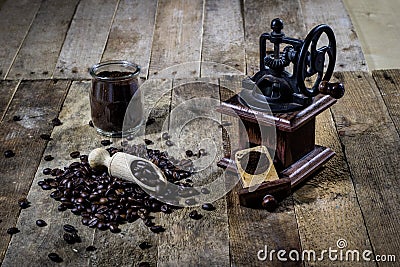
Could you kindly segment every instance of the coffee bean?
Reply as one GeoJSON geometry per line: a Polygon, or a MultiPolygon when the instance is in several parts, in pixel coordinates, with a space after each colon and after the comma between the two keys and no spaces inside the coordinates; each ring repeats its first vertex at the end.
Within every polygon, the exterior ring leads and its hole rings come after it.
{"type": "Polygon", "coordinates": [[[175,144],[170,140],[168,140],[164,143],[168,146],[172,146],[175,144]]]}
{"type": "Polygon", "coordinates": [[[44,220],[38,219],[40,220],[36,220],[36,225],[40,227],[44,227],[48,225],[47,224],[44,220]]]}
{"type": "Polygon", "coordinates": [[[192,150],[188,150],[184,153],[187,155],[185,156],[192,157],[194,154],[192,150]]]}
{"type": "Polygon", "coordinates": [[[135,138],[134,135],[128,135],[126,138],[126,140],[131,141],[135,138]]]}
{"type": "Polygon", "coordinates": [[[48,134],[41,134],[40,137],[42,139],[48,141],[52,140],[50,135],[48,134]]]}
{"type": "Polygon", "coordinates": [[[216,209],[215,208],[211,203],[205,203],[202,205],[202,209],[207,211],[211,211],[216,209]]]}
{"type": "Polygon", "coordinates": [[[96,247],[89,245],[91,246],[86,247],[86,251],[91,252],[95,251],[98,249],[96,247]]]}
{"type": "Polygon", "coordinates": [[[169,140],[170,136],[167,132],[165,132],[162,134],[162,138],[165,140],[169,140]]]}
{"type": "Polygon", "coordinates": [[[209,189],[205,188],[202,188],[201,191],[201,193],[205,194],[209,194],[210,193],[209,189]]]}
{"type": "Polygon", "coordinates": [[[77,232],[76,228],[73,226],[69,224],[64,224],[66,225],[63,225],[64,232],[65,231],[69,233],[73,233],[77,232]]]}
{"type": "Polygon", "coordinates": [[[21,231],[17,228],[15,227],[11,227],[7,229],[7,234],[12,235],[19,233],[21,231]]]}
{"type": "Polygon", "coordinates": [[[168,205],[166,204],[165,204],[161,206],[160,209],[163,213],[170,213],[171,211],[168,205]]]}
{"type": "Polygon", "coordinates": [[[155,143],[151,140],[149,139],[144,139],[144,141],[146,145],[151,145],[155,143]]]}
{"type": "Polygon", "coordinates": [[[75,152],[71,152],[70,155],[71,158],[78,158],[80,156],[80,152],[78,151],[73,151],[75,152]]]}
{"type": "Polygon", "coordinates": [[[189,213],[189,217],[192,219],[197,220],[202,218],[202,215],[200,214],[195,210],[194,210],[189,213]]]}
{"type": "Polygon", "coordinates": [[[55,158],[50,155],[45,155],[44,158],[45,161],[50,161],[54,159],[55,158]]]}
{"type": "Polygon", "coordinates": [[[150,267],[150,263],[148,262],[140,262],[138,266],[139,267],[150,267]]]}
{"type": "Polygon", "coordinates": [[[21,121],[22,119],[19,115],[15,115],[14,117],[13,115],[13,121],[21,121]]]}
{"type": "Polygon", "coordinates": [[[44,190],[51,190],[52,188],[53,187],[47,184],[44,184],[40,187],[44,190]]]}
{"type": "Polygon", "coordinates": [[[53,261],[53,262],[57,262],[58,263],[63,262],[63,260],[58,254],[54,253],[49,253],[48,255],[49,259],[53,261]]]}
{"type": "Polygon", "coordinates": [[[23,209],[24,209],[28,208],[30,203],[27,199],[28,198],[20,198],[18,201],[18,205],[23,209]]]}
{"type": "Polygon", "coordinates": [[[118,224],[116,223],[110,223],[109,226],[110,231],[113,233],[118,233],[122,231],[118,228],[118,224]]]}
{"type": "Polygon", "coordinates": [[[92,228],[96,227],[98,223],[98,219],[97,218],[93,218],[88,222],[88,226],[92,228]]]}
{"type": "Polygon", "coordinates": [[[80,157],[79,157],[82,163],[83,162],[88,162],[88,155],[80,155],[80,157]]]}
{"type": "Polygon", "coordinates": [[[46,169],[42,169],[44,170],[42,171],[44,175],[50,175],[52,170],[49,168],[44,168],[46,169]]]}
{"type": "Polygon", "coordinates": [[[202,150],[201,148],[198,152],[198,157],[205,156],[207,154],[206,150],[202,148],[202,150]]]}
{"type": "Polygon", "coordinates": [[[54,126],[58,126],[62,125],[62,122],[58,119],[60,118],[54,118],[52,121],[52,125],[54,126]]]}
{"type": "Polygon", "coordinates": [[[91,119],[88,123],[88,124],[90,127],[94,127],[92,120],[91,119]]]}
{"type": "Polygon", "coordinates": [[[63,239],[69,244],[75,244],[75,238],[69,233],[64,233],[63,235],[63,239]]]}
{"type": "Polygon", "coordinates": [[[151,226],[150,229],[152,232],[157,233],[164,232],[165,230],[162,226],[158,225],[153,225],[155,226],[151,226]]]}
{"type": "Polygon", "coordinates": [[[15,156],[15,153],[11,150],[7,150],[4,152],[4,156],[7,158],[10,158],[15,156]]]}
{"type": "Polygon", "coordinates": [[[145,241],[143,243],[142,241],[139,245],[139,248],[143,250],[147,249],[152,247],[153,246],[149,243],[145,241]]]}
{"type": "Polygon", "coordinates": [[[101,144],[104,146],[107,146],[111,144],[111,141],[109,140],[101,140],[101,144]]]}

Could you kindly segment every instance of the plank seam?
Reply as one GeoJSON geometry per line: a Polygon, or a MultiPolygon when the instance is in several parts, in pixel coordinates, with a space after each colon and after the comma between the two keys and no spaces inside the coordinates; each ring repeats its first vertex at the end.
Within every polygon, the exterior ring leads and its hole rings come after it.
{"type": "Polygon", "coordinates": [[[156,30],[157,20],[159,12],[159,0],[157,0],[156,11],[154,17],[154,21],[153,32],[151,40],[151,46],[150,44],[151,49],[150,50],[149,61],[147,71],[146,79],[149,79],[150,75],[150,67],[152,63],[152,57],[154,49],[153,51],[152,47],[153,49],[154,38],[154,34],[156,30]]]}
{"type": "MultiPolygon", "coordinates": [[[[351,169],[350,165],[349,165],[347,156],[345,146],[338,134],[338,126],[336,118],[330,107],[329,111],[332,117],[336,131],[337,136],[341,147],[345,163],[349,172],[350,177],[353,188],[358,206],[361,213],[362,218],[365,228],[369,243],[371,244],[371,245],[372,252],[375,258],[376,254],[369,232],[369,230],[367,226],[364,213],[360,203],[358,193],[355,185],[354,176],[351,169]]],[[[378,266],[377,262],[375,266],[378,266]]]]}
{"type": "Polygon", "coordinates": [[[36,11],[35,15],[32,19],[26,32],[15,54],[8,69],[5,74],[3,79],[7,79],[10,72],[21,49],[32,27],[33,23],[38,15],[38,11],[39,11],[43,3],[43,0],[36,11]]]}
{"type": "Polygon", "coordinates": [[[21,82],[21,80],[18,80],[18,81],[10,98],[6,106],[6,108],[0,120],[0,124],[2,123],[10,107],[12,100],[13,100],[19,86],[20,86],[21,82]]]}
{"type": "Polygon", "coordinates": [[[120,0],[118,0],[117,4],[116,4],[112,18],[109,26],[108,31],[107,37],[105,43],[104,43],[101,55],[100,62],[101,62],[104,56],[104,53],[106,49],[110,35],[111,30],[114,23],[114,22],[118,8],[120,4],[120,0]]]}
{"type": "Polygon", "coordinates": [[[202,77],[202,63],[203,55],[204,37],[204,25],[205,19],[206,5],[206,1],[208,0],[203,0],[202,20],[201,35],[202,39],[201,37],[200,51],[199,56],[200,56],[199,73],[199,77],[202,77]]]}

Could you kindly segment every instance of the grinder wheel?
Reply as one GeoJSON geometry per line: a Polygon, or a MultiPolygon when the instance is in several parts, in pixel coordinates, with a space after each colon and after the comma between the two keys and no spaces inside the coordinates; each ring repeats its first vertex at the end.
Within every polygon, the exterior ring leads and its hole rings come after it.
{"type": "Polygon", "coordinates": [[[306,37],[299,53],[297,65],[297,86],[303,94],[309,97],[315,96],[319,93],[318,86],[322,80],[328,81],[331,77],[334,69],[336,58],[336,40],[332,29],[328,25],[322,24],[313,28],[306,37]],[[317,48],[318,41],[323,33],[325,33],[329,41],[328,45],[317,48]],[[311,88],[307,88],[304,82],[306,78],[314,76],[317,75],[315,82],[311,88]],[[325,57],[327,54],[329,58],[329,62],[325,74],[324,71],[325,57]]]}

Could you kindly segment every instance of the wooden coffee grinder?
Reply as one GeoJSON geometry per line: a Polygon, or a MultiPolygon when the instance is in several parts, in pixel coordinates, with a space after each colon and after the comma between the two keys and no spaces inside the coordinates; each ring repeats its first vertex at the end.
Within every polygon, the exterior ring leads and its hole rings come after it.
{"type": "MultiPolygon", "coordinates": [[[[242,83],[242,91],[220,105],[217,110],[224,114],[235,116],[241,119],[240,128],[240,146],[243,150],[235,153],[243,153],[244,150],[264,144],[273,144],[277,147],[267,147],[275,150],[275,156],[273,160],[273,168],[276,172],[278,177],[271,179],[271,175],[266,175],[267,179],[261,181],[256,190],[250,190],[241,174],[242,188],[238,193],[241,205],[252,207],[263,207],[271,211],[275,209],[279,201],[291,194],[292,189],[311,175],[336,154],[331,149],[315,144],[315,121],[316,116],[337,102],[344,94],[344,86],[340,83],[329,83],[334,69],[336,58],[336,45],[335,36],[331,28],[324,24],[318,25],[310,31],[304,41],[288,37],[282,32],[284,22],[278,18],[271,21],[272,33],[263,33],[260,37],[260,69],[254,76],[244,79],[242,83]],[[276,142],[268,142],[268,136],[262,136],[262,132],[267,132],[271,127],[275,127],[276,133],[276,142]],[[273,44],[273,53],[267,53],[267,41],[273,44]],[[323,38],[327,41],[323,46],[318,44],[323,38]],[[285,70],[291,63],[292,72],[285,70]],[[287,45],[281,50],[281,44],[287,45]]],[[[237,163],[231,156],[220,160],[218,165],[231,171],[238,172],[237,163]]]]}

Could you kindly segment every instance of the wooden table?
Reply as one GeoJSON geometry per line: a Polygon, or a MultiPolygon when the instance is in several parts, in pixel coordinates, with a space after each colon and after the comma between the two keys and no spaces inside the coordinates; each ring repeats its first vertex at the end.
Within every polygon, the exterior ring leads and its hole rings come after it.
{"type": "MultiPolygon", "coordinates": [[[[400,241],[400,185],[399,181],[400,119],[400,70],[368,71],[356,34],[341,1],[305,0],[296,1],[220,0],[160,1],[120,0],[9,0],[0,2],[0,76],[1,152],[11,148],[16,154],[13,158],[0,157],[0,262],[5,266],[45,266],[54,264],[46,256],[51,252],[57,252],[64,260],[59,266],[137,266],[141,262],[148,262],[154,266],[396,266],[396,263],[330,261],[328,257],[321,261],[287,262],[257,260],[257,253],[267,246],[269,250],[303,251],[336,249],[338,239],[346,239],[348,250],[372,250],[374,255],[399,255],[400,241]],[[335,77],[345,83],[346,96],[330,109],[317,117],[317,143],[331,148],[338,154],[320,172],[304,184],[273,213],[240,207],[234,190],[215,202],[216,210],[211,212],[202,211],[198,208],[185,208],[169,214],[155,214],[155,220],[166,228],[165,233],[153,234],[140,221],[123,225],[121,234],[98,231],[81,225],[80,218],[69,212],[57,212],[57,204],[36,183],[43,178],[42,169],[67,166],[71,161],[70,152],[77,150],[86,153],[99,146],[102,139],[88,124],[90,117],[88,94],[90,84],[88,67],[98,62],[110,59],[127,59],[138,63],[143,67],[141,76],[154,91],[146,100],[147,105],[158,108],[151,114],[160,126],[170,111],[188,99],[203,97],[219,100],[227,100],[234,92],[225,89],[240,90],[241,78],[258,71],[258,36],[269,30],[270,20],[280,16],[286,23],[284,31],[288,36],[303,38],[312,27],[319,23],[329,23],[337,34],[338,52],[335,77]],[[62,226],[67,222],[79,228],[83,243],[68,246],[62,238],[62,226]],[[16,201],[26,195],[31,202],[31,207],[20,210],[16,201]],[[200,210],[204,217],[196,222],[187,216],[192,209],[200,210]],[[15,225],[21,232],[11,237],[5,231],[15,225]],[[36,219],[44,219],[49,225],[41,229],[35,225],[36,219]],[[152,248],[141,250],[137,245],[143,241],[151,242],[152,248]],[[57,117],[64,123],[53,128],[51,120],[57,117]],[[210,85],[198,90],[192,80],[210,85]],[[41,140],[40,134],[51,134],[52,141],[41,140]],[[91,244],[98,248],[95,252],[88,252],[84,249],[91,244]],[[42,156],[51,154],[56,158],[52,161],[44,161],[42,156]],[[13,116],[20,116],[22,121],[14,121],[13,116]],[[166,68],[184,63],[183,67],[166,68]]],[[[217,153],[224,153],[222,145],[227,136],[220,131],[213,137],[219,145],[217,153]]],[[[195,147],[197,139],[208,133],[200,129],[184,146],[195,147]]],[[[238,125],[234,119],[211,112],[217,121],[231,121],[233,130],[238,125]]],[[[213,164],[207,172],[211,179],[221,171],[213,164]]],[[[152,131],[156,147],[165,148],[157,139],[161,133],[152,131]]],[[[216,122],[206,122],[197,128],[212,129],[216,122]]],[[[236,144],[238,135],[232,134],[229,142],[236,144]]]]}

